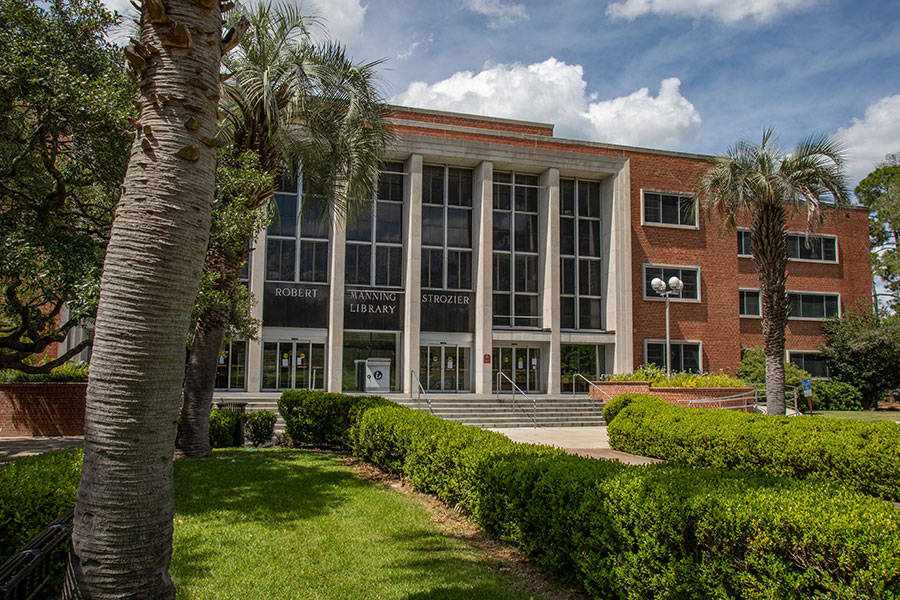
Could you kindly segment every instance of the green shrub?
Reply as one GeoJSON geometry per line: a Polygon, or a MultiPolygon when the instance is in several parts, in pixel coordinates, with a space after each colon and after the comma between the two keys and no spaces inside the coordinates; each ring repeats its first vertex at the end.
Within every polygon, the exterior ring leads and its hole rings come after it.
{"type": "Polygon", "coordinates": [[[53,369],[48,373],[44,374],[28,374],[15,370],[0,370],[0,382],[16,383],[23,382],[80,382],[87,381],[88,377],[89,365],[85,363],[70,362],[53,369]]]}
{"type": "Polygon", "coordinates": [[[608,426],[620,411],[627,406],[633,401],[646,397],[657,399],[657,397],[643,394],[622,394],[612,399],[603,409],[602,414],[603,418],[608,426]]]}
{"type": "Polygon", "coordinates": [[[240,428],[242,415],[231,410],[220,408],[213,408],[210,413],[210,423],[209,427],[210,441],[212,447],[216,448],[231,447],[238,446],[240,441],[240,428]]]}
{"type": "MultiPolygon", "coordinates": [[[[538,563],[580,584],[597,598],[888,598],[900,595],[900,530],[895,509],[883,502],[843,488],[756,473],[734,473],[672,465],[637,467],[567,455],[553,448],[514,443],[493,433],[444,421],[430,414],[398,407],[379,407],[365,411],[351,428],[350,437],[354,453],[409,479],[414,485],[467,512],[491,533],[517,542],[538,563]]],[[[640,402],[624,410],[618,420],[640,402]]]]}
{"type": "Polygon", "coordinates": [[[651,364],[632,372],[607,375],[603,377],[603,381],[619,381],[623,382],[636,381],[648,381],[652,387],[688,387],[692,388],[705,387],[743,387],[747,384],[741,379],[722,373],[695,373],[685,372],[675,373],[671,377],[667,377],[665,369],[651,364]]]}
{"type": "MultiPolygon", "coordinates": [[[[80,448],[69,448],[34,456],[21,458],[6,465],[0,465],[0,564],[14,554],[32,538],[63,513],[74,506],[80,477],[83,453],[80,448]]],[[[51,578],[36,598],[40,600],[58,598],[62,584],[70,543],[67,539],[51,553],[51,578]]]]}
{"type": "Polygon", "coordinates": [[[369,396],[353,396],[310,390],[285,390],[278,402],[279,411],[285,422],[285,433],[295,443],[324,447],[344,447],[349,429],[361,411],[371,407],[385,405],[395,405],[394,403],[379,397],[369,396]]]}
{"type": "MultiPolygon", "coordinates": [[[[813,400],[813,407],[815,411],[838,410],[863,410],[862,399],[862,394],[857,388],[850,384],[834,380],[816,380],[812,382],[813,400]]],[[[804,407],[804,400],[800,398],[800,405],[804,407]]]]}
{"type": "MultiPolygon", "coordinates": [[[[765,384],[765,361],[764,350],[761,348],[743,350],[740,366],[736,375],[750,383],[759,384],[765,384]]],[[[805,378],[811,378],[810,374],[793,363],[786,360],[784,364],[785,378],[785,384],[799,389],[801,386],[801,380],[805,378]]]]}
{"type": "Polygon", "coordinates": [[[888,422],[870,423],[812,417],[781,417],[721,410],[677,407],[650,397],[634,401],[621,411],[608,429],[610,443],[616,450],[663,459],[677,464],[732,469],[765,471],[776,475],[819,480],[831,480],[866,493],[896,501],[900,500],[900,425],[888,422]]]}
{"type": "Polygon", "coordinates": [[[261,411],[249,414],[246,420],[246,433],[248,438],[255,447],[262,445],[270,441],[273,436],[277,417],[275,413],[268,411],[261,411]]]}

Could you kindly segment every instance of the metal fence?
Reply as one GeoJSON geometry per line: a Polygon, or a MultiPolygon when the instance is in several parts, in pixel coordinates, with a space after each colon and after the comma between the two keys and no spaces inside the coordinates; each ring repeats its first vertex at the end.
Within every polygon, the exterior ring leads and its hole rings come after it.
{"type": "Polygon", "coordinates": [[[74,510],[68,510],[43,530],[28,541],[25,546],[0,566],[0,600],[29,600],[34,597],[48,581],[51,575],[51,555],[53,550],[70,536],[74,510]]]}

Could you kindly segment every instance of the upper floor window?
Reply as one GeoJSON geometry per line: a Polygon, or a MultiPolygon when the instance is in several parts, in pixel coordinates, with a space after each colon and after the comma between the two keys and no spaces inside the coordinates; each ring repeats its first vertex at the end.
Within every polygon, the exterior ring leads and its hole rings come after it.
{"type": "Polygon", "coordinates": [[[644,300],[660,300],[665,299],[653,289],[651,283],[654,278],[660,278],[667,283],[672,276],[677,277],[684,283],[681,292],[671,294],[671,299],[694,300],[699,300],[699,267],[677,267],[648,265],[644,264],[644,300]]]}
{"type": "Polygon", "coordinates": [[[277,210],[267,230],[266,251],[266,281],[326,283],[328,279],[328,226],[325,203],[319,198],[305,194],[295,178],[281,178],[273,199],[277,210]]]}
{"type": "Polygon", "coordinates": [[[749,230],[737,229],[738,256],[752,256],[751,234],[749,230]]]}
{"type": "Polygon", "coordinates": [[[563,329],[602,329],[601,291],[602,281],[601,199],[599,182],[562,179],[560,183],[560,255],[561,325],[563,329]]]}
{"type": "Polygon", "coordinates": [[[798,292],[788,292],[788,299],[791,305],[789,316],[791,318],[816,319],[825,319],[830,317],[839,315],[839,296],[835,294],[803,293],[798,292]]]}
{"type": "Polygon", "coordinates": [[[795,233],[788,233],[786,236],[787,254],[789,259],[796,259],[829,262],[837,262],[836,238],[832,237],[815,236],[795,233]]]}
{"type": "Polygon", "coordinates": [[[404,167],[402,162],[383,163],[376,196],[371,205],[348,220],[345,266],[345,283],[353,285],[402,287],[403,211],[404,167]]]}
{"type": "Polygon", "coordinates": [[[422,245],[422,289],[455,289],[472,290],[472,221],[473,173],[471,169],[426,165],[423,170],[422,245]]]}
{"type": "Polygon", "coordinates": [[[495,173],[493,187],[493,323],[497,326],[536,327],[540,326],[539,299],[539,274],[538,270],[539,240],[538,218],[540,189],[538,176],[516,173],[495,173]]]}
{"type": "Polygon", "coordinates": [[[760,302],[760,294],[759,290],[739,290],[740,304],[740,316],[749,316],[758,317],[761,315],[760,302]]]}
{"type": "Polygon", "coordinates": [[[669,194],[645,191],[643,194],[644,224],[658,224],[695,227],[697,223],[696,210],[696,200],[693,196],[687,195],[669,194]]]}

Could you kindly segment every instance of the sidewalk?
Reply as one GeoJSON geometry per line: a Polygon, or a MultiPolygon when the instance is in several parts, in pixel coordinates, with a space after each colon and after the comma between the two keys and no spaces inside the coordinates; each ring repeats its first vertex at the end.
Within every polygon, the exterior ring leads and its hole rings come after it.
{"type": "Polygon", "coordinates": [[[81,446],[83,442],[83,436],[59,436],[57,437],[0,437],[0,463],[10,462],[19,458],[26,456],[38,454],[66,447],[81,446]]]}
{"type": "Polygon", "coordinates": [[[536,428],[531,427],[517,428],[496,428],[491,430],[502,434],[514,441],[553,446],[575,455],[608,460],[617,460],[625,464],[636,465],[645,465],[664,462],[658,459],[634,455],[614,450],[609,445],[606,426],[599,427],[558,427],[536,428]]]}

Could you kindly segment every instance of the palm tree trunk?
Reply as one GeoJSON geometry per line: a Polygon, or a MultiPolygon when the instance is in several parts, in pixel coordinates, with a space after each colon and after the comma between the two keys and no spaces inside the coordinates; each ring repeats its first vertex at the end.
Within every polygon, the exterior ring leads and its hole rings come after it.
{"type": "Polygon", "coordinates": [[[226,334],[228,318],[228,308],[222,309],[211,309],[200,316],[194,331],[193,341],[187,363],[181,413],[176,440],[176,448],[179,453],[187,457],[202,457],[210,454],[209,422],[216,376],[217,364],[226,334]]]}
{"type": "Polygon", "coordinates": [[[785,415],[785,384],[784,371],[785,331],[789,309],[786,292],[786,281],[787,257],[785,235],[786,217],[781,202],[776,201],[763,204],[751,227],[751,240],[755,265],[761,287],[762,323],[766,372],[766,390],[768,414],[785,415]]]}
{"type": "Polygon", "coordinates": [[[219,84],[221,17],[218,3],[171,0],[165,3],[146,0],[141,14],[141,44],[132,45],[128,60],[139,83],[139,134],[133,146],[102,275],[85,417],[84,464],[77,497],[65,598],[115,599],[173,599],[175,591],[168,572],[172,549],[173,492],[172,459],[184,368],[184,342],[206,248],[214,186],[215,151],[203,141],[214,137],[219,84]]]}

